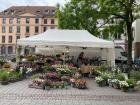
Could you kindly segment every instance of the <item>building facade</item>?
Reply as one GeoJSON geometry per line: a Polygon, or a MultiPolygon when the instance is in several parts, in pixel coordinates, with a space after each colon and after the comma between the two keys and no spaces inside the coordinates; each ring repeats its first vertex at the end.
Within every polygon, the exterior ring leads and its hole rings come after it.
{"type": "Polygon", "coordinates": [[[16,53],[16,45],[17,39],[28,37],[34,35],[41,33],[42,33],[48,29],[57,29],[58,25],[58,21],[55,15],[56,8],[51,6],[13,6],[5,10],[0,13],[0,55],[12,55],[16,53]]]}
{"type": "Polygon", "coordinates": [[[134,54],[135,58],[140,57],[140,19],[138,19],[134,21],[132,25],[133,29],[133,33],[134,41],[133,40],[134,47],[134,51],[135,53],[134,54]]]}

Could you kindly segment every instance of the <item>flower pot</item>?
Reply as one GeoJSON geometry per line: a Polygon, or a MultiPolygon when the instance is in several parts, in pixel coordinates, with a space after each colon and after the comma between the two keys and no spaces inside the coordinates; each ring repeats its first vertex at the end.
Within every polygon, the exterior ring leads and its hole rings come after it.
{"type": "Polygon", "coordinates": [[[63,87],[64,86],[59,86],[59,89],[62,89],[63,87]]]}
{"type": "Polygon", "coordinates": [[[10,83],[7,81],[1,81],[1,85],[8,85],[10,83]]]}
{"type": "Polygon", "coordinates": [[[136,90],[133,88],[128,88],[129,93],[130,92],[134,92],[136,90]]]}
{"type": "Polygon", "coordinates": [[[45,86],[45,90],[50,90],[50,86],[45,86]]]}
{"type": "Polygon", "coordinates": [[[68,89],[68,86],[63,87],[66,89],[68,89]]]}
{"type": "Polygon", "coordinates": [[[113,88],[118,89],[120,88],[119,84],[113,83],[113,88]]]}
{"type": "Polygon", "coordinates": [[[75,84],[73,83],[71,83],[71,87],[75,87],[75,84]]]}
{"type": "Polygon", "coordinates": [[[110,82],[108,83],[109,87],[113,87],[113,84],[110,82]]]}
{"type": "Polygon", "coordinates": [[[54,89],[58,88],[56,87],[58,86],[53,86],[54,89]]]}

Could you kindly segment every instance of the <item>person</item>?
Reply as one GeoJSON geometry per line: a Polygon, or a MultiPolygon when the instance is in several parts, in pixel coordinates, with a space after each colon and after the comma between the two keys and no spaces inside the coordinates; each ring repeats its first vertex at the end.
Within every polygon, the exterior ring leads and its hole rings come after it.
{"type": "Polygon", "coordinates": [[[60,59],[62,60],[62,64],[64,64],[65,58],[64,52],[63,54],[62,52],[60,59]]]}
{"type": "Polygon", "coordinates": [[[78,57],[77,60],[78,67],[80,68],[83,62],[84,58],[84,52],[81,52],[78,57]]]}

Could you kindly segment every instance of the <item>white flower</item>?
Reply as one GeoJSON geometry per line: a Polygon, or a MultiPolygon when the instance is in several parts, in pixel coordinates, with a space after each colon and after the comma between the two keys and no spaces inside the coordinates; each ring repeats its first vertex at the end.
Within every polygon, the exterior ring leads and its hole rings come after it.
{"type": "Polygon", "coordinates": [[[117,79],[112,79],[112,81],[110,82],[115,83],[119,83],[119,80],[117,79]]]}
{"type": "Polygon", "coordinates": [[[101,76],[97,77],[96,76],[95,81],[98,83],[104,80],[101,76]]]}
{"type": "Polygon", "coordinates": [[[129,84],[125,81],[121,81],[119,82],[120,86],[121,87],[129,87],[129,84]]]}

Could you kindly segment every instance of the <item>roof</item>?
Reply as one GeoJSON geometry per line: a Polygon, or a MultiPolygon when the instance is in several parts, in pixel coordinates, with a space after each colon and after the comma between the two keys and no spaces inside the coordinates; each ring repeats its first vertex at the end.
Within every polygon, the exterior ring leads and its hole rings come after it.
{"type": "Polygon", "coordinates": [[[13,6],[1,12],[0,13],[0,17],[12,17],[10,16],[15,17],[16,17],[20,15],[25,13],[29,13],[34,14],[40,16],[55,16],[55,12],[56,8],[53,6],[13,6]]]}
{"type": "Polygon", "coordinates": [[[17,44],[20,45],[34,45],[39,46],[37,45],[48,46],[70,46],[87,47],[92,47],[109,48],[114,48],[114,43],[111,41],[104,40],[96,37],[89,33],[88,31],[84,30],[61,30],[55,29],[57,30],[48,30],[45,32],[41,34],[29,37],[28,38],[18,39],[17,44]]]}

